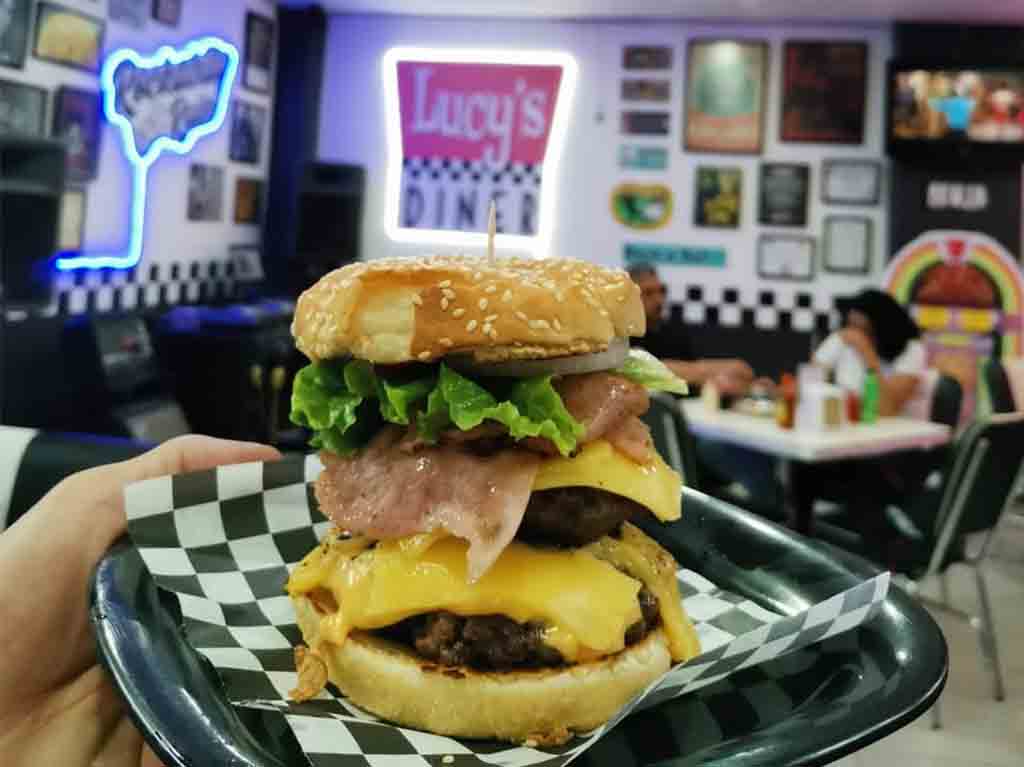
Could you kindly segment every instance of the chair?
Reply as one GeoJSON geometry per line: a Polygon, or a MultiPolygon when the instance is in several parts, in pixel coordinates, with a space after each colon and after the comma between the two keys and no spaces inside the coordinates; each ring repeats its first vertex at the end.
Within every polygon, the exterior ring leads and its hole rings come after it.
{"type": "Polygon", "coordinates": [[[69,475],[87,468],[128,459],[146,451],[150,445],[125,439],[79,434],[48,432],[5,426],[0,426],[0,531],[11,525],[55,485],[69,475]]]}
{"type": "Polygon", "coordinates": [[[992,413],[1009,413],[1018,409],[1015,402],[1010,380],[1006,369],[1001,361],[997,359],[990,359],[983,365],[983,380],[988,392],[992,413]]]}
{"type": "MultiPolygon", "coordinates": [[[[890,530],[885,561],[879,563],[910,579],[905,588],[924,602],[967,621],[978,631],[980,650],[993,675],[993,693],[996,700],[1004,700],[1005,690],[992,610],[983,570],[989,548],[1003,514],[1010,505],[1024,459],[1024,413],[992,415],[969,426],[958,441],[950,457],[940,486],[923,491],[903,509],[887,509],[890,530]],[[981,616],[973,617],[950,605],[946,572],[952,564],[964,564],[974,571],[981,616]],[[938,576],[943,599],[935,603],[920,596],[920,582],[928,576],[938,576]],[[975,534],[982,538],[976,552],[968,552],[967,536],[975,534]]],[[[933,711],[933,727],[941,728],[941,713],[937,704],[933,711]]]]}
{"type": "Polygon", "coordinates": [[[681,473],[688,487],[699,488],[695,446],[693,438],[689,431],[684,413],[677,399],[665,393],[653,392],[650,397],[650,409],[641,417],[651,431],[654,444],[658,452],[672,468],[681,473]]]}

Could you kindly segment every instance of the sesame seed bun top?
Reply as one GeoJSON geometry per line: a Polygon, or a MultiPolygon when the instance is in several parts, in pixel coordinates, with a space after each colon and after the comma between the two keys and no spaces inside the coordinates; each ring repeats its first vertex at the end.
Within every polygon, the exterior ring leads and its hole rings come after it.
{"type": "Polygon", "coordinates": [[[395,258],[354,263],[331,272],[300,296],[291,329],[298,349],[314,362],[349,355],[383,364],[435,360],[453,352],[471,355],[478,361],[546,358],[603,351],[612,339],[639,336],[645,332],[645,317],[639,289],[625,272],[571,259],[522,259],[461,256],[433,256],[415,259],[395,258]]]}

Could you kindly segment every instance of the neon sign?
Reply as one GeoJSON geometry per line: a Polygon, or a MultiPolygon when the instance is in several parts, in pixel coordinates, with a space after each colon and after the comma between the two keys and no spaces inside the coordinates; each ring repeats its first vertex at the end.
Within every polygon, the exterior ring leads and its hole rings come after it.
{"type": "Polygon", "coordinates": [[[225,121],[231,89],[238,69],[239,57],[236,47],[219,38],[205,37],[190,42],[179,49],[163,46],[150,56],[144,56],[133,50],[121,49],[108,56],[100,73],[104,115],[120,137],[124,153],[132,167],[132,197],[127,248],[121,252],[80,255],[58,254],[56,268],[62,271],[86,268],[133,268],[142,257],[149,169],[164,152],[180,155],[188,154],[200,139],[217,131],[225,121]]]}
{"type": "Polygon", "coordinates": [[[396,242],[454,246],[479,246],[489,203],[496,199],[499,216],[496,246],[547,255],[553,233],[559,169],[577,77],[577,64],[570,54],[548,51],[405,48],[388,49],[382,60],[388,158],[383,226],[389,238],[396,242]]]}

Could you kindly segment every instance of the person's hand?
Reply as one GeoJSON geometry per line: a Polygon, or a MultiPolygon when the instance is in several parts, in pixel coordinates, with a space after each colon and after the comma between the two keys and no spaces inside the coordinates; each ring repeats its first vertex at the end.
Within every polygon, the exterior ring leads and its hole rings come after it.
{"type": "Polygon", "coordinates": [[[88,613],[88,583],[92,571],[105,551],[127,529],[121,490],[129,483],[158,476],[202,470],[221,465],[281,458],[279,453],[269,446],[192,436],[175,439],[135,459],[83,471],[60,482],[21,519],[0,536],[0,751],[5,765],[59,765],[63,767],[140,765],[156,767],[159,763],[128,718],[118,696],[97,661],[88,613]]]}
{"type": "Polygon", "coordinates": [[[869,335],[859,328],[848,327],[839,332],[844,343],[856,351],[870,370],[877,370],[880,366],[880,360],[873,341],[869,335]]]}
{"type": "Polygon", "coordinates": [[[748,363],[739,359],[724,359],[706,362],[711,366],[711,372],[708,378],[723,395],[730,396],[740,396],[746,393],[749,389],[754,376],[753,370],[748,363]]]}

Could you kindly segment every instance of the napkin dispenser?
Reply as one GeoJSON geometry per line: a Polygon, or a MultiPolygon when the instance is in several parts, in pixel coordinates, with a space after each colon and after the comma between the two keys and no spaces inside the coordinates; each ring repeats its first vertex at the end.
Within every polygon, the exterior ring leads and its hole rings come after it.
{"type": "Polygon", "coordinates": [[[845,421],[844,392],[840,387],[822,383],[810,383],[800,389],[795,422],[796,430],[825,431],[841,427],[845,421]]]}

